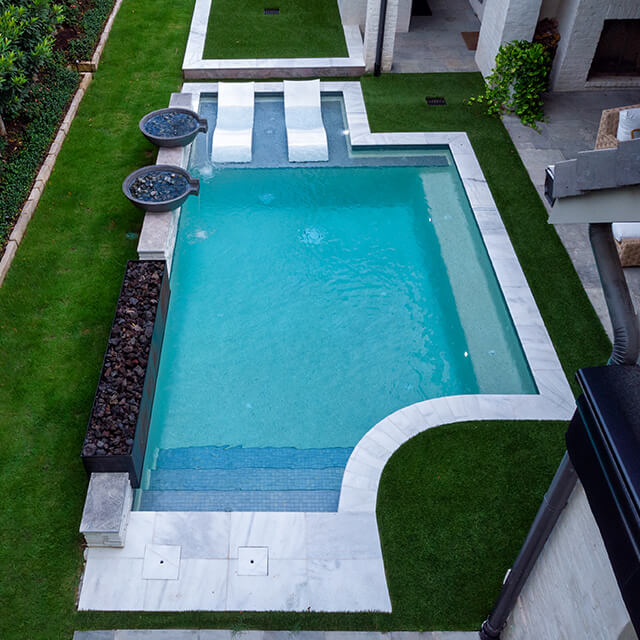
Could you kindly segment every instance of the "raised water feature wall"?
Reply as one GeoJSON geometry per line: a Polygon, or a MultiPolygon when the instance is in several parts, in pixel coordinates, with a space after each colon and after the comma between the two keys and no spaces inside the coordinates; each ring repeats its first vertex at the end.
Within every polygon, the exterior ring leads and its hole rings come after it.
{"type": "Polygon", "coordinates": [[[127,265],[89,422],[82,450],[83,463],[88,474],[99,472],[128,472],[132,487],[138,487],[145,453],[170,293],[166,263],[159,261],[130,261],[127,265]]]}

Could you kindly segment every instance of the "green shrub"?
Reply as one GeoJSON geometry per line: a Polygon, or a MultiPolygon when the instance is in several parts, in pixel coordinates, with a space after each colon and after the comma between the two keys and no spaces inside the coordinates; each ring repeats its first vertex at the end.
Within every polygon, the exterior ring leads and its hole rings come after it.
{"type": "MultiPolygon", "coordinates": [[[[24,102],[25,108],[24,115],[29,121],[22,134],[19,147],[0,159],[0,254],[13,225],[19,214],[22,204],[28,195],[35,175],[42,161],[43,156],[54,137],[65,107],[77,87],[78,75],[75,71],[50,63],[41,71],[41,81],[37,83],[27,90],[27,98],[24,102]]],[[[6,139],[0,148],[0,152],[6,151],[6,139]]]]}
{"type": "Polygon", "coordinates": [[[47,0],[22,0],[19,4],[5,0],[0,0],[0,134],[5,135],[3,118],[17,116],[20,112],[23,100],[33,81],[34,76],[46,62],[52,59],[53,52],[54,34],[56,27],[63,19],[61,5],[52,4],[47,0]]]}
{"type": "Polygon", "coordinates": [[[94,0],[93,7],[84,13],[78,23],[77,28],[83,32],[80,38],[71,41],[68,56],[71,61],[80,60],[90,60],[105,23],[114,5],[114,0],[94,0]]]}
{"type": "Polygon", "coordinates": [[[520,40],[501,45],[495,60],[496,65],[491,74],[486,79],[486,88],[483,94],[469,99],[469,103],[476,103],[486,105],[489,114],[498,116],[507,113],[515,113],[525,125],[537,128],[536,122],[544,119],[544,106],[541,94],[546,90],[551,63],[551,56],[542,44],[520,40]]]}

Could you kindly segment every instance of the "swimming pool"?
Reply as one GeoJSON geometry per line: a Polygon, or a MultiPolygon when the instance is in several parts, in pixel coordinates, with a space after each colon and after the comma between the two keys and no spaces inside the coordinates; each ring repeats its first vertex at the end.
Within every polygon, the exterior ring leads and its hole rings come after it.
{"type": "MultiPolygon", "coordinates": [[[[137,498],[137,508],[155,510],[336,510],[343,470],[352,449],[372,426],[398,409],[429,398],[466,394],[517,394],[537,392],[457,171],[446,148],[353,152],[349,149],[339,100],[324,100],[323,114],[329,134],[330,162],[325,166],[285,166],[277,99],[257,102],[254,160],[249,168],[213,167],[207,161],[207,141],[203,138],[192,150],[190,170],[201,178],[201,196],[183,207],[171,273],[172,292],[151,424],[143,486],[137,498]]],[[[215,102],[202,104],[214,128],[215,102]]]]}

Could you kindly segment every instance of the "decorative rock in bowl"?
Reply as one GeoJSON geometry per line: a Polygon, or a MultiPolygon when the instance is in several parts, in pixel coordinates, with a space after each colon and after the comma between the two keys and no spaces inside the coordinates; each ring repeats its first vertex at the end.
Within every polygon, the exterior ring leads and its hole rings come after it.
{"type": "Polygon", "coordinates": [[[199,132],[207,133],[208,127],[207,119],[201,119],[196,112],[183,108],[173,107],[150,112],[140,120],[139,127],[144,136],[154,144],[161,147],[172,147],[185,146],[193,141],[199,132]]]}
{"type": "Polygon", "coordinates": [[[182,205],[190,194],[199,195],[199,180],[190,176],[185,170],[177,166],[167,165],[151,165],[139,169],[131,173],[124,181],[122,187],[125,196],[135,205],[144,210],[155,213],[169,211],[176,209],[182,205]]]}

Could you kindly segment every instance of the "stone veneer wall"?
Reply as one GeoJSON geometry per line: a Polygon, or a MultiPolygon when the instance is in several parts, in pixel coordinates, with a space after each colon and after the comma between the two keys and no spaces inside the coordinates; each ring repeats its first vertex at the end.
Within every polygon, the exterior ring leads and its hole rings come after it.
{"type": "MultiPolygon", "coordinates": [[[[359,25],[364,34],[366,25],[368,0],[338,0],[338,4],[343,25],[359,25]]],[[[411,15],[411,9],[413,0],[398,0],[398,17],[396,27],[396,31],[401,32],[408,32],[411,15]]],[[[377,0],[379,6],[381,0],[377,0]]]]}
{"type": "Polygon", "coordinates": [[[534,34],[541,6],[541,0],[485,0],[486,5],[484,9],[475,60],[478,67],[484,76],[489,75],[495,64],[495,57],[501,44],[514,40],[531,40],[534,34]]]}
{"type": "Polygon", "coordinates": [[[601,537],[581,484],[578,483],[565,510],[561,515],[524,588],[501,636],[503,640],[571,639],[614,640],[629,632],[629,616],[623,601],[601,537]]]}
{"type": "MultiPolygon", "coordinates": [[[[640,2],[636,0],[566,0],[560,5],[558,14],[559,30],[561,37],[551,75],[551,88],[556,91],[567,91],[584,89],[589,71],[604,23],[605,19],[640,19],[640,2]]],[[[623,79],[618,83],[614,82],[611,86],[628,86],[623,79]]]]}
{"type": "MultiPolygon", "coordinates": [[[[381,0],[368,0],[367,7],[366,21],[364,35],[364,51],[365,67],[368,72],[373,71],[375,62],[377,41],[378,27],[380,16],[381,0]]],[[[396,28],[398,16],[398,4],[399,0],[387,0],[385,26],[385,30],[383,42],[381,66],[383,71],[389,71],[392,65],[396,28]]]]}

